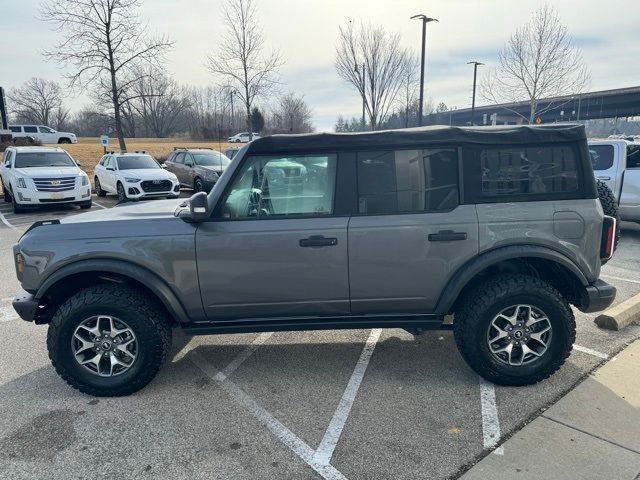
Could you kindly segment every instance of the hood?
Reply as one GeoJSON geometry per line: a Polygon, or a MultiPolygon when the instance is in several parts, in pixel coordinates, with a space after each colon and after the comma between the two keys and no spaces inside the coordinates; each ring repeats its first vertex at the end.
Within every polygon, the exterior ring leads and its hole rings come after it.
{"type": "Polygon", "coordinates": [[[118,173],[121,177],[133,177],[138,178],[142,180],[174,180],[175,178],[174,174],[164,169],[131,169],[129,170],[119,170],[118,173]]]}
{"type": "Polygon", "coordinates": [[[67,224],[94,222],[104,222],[128,220],[143,220],[174,217],[174,212],[179,204],[185,201],[183,199],[175,199],[171,200],[154,200],[131,203],[120,204],[112,208],[92,211],[82,214],[74,215],[60,220],[62,224],[67,224]]]}
{"type": "Polygon", "coordinates": [[[53,177],[76,176],[80,175],[84,173],[78,166],[70,166],[66,167],[37,167],[17,168],[13,171],[18,175],[31,178],[49,178],[53,177]]]}

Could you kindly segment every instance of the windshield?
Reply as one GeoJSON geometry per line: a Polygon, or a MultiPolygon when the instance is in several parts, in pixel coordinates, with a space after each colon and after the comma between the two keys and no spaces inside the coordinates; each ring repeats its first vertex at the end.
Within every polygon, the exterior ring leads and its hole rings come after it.
{"type": "Polygon", "coordinates": [[[44,167],[76,167],[76,165],[72,158],[65,152],[20,152],[16,154],[15,164],[15,168],[44,167]]]}
{"type": "Polygon", "coordinates": [[[118,157],[118,164],[119,170],[147,169],[157,169],[161,168],[157,162],[151,157],[147,155],[133,156],[126,156],[118,157]]]}
{"type": "Polygon", "coordinates": [[[197,165],[206,166],[212,166],[225,167],[230,164],[230,159],[224,155],[218,152],[205,153],[193,153],[194,158],[197,165]]]}

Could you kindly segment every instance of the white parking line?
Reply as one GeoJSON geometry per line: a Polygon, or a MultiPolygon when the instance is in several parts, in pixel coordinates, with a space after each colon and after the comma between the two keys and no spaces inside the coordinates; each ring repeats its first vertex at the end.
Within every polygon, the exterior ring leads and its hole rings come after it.
{"type": "Polygon", "coordinates": [[[249,346],[220,372],[216,373],[216,381],[223,382],[230,375],[264,343],[272,336],[273,332],[266,332],[260,334],[249,346]]]}
{"type": "MultiPolygon", "coordinates": [[[[623,281],[638,284],[640,284],[640,280],[631,279],[620,277],[603,274],[599,275],[604,278],[608,278],[609,279],[623,281]]],[[[634,274],[636,273],[638,272],[634,272],[634,274]]]]}
{"type": "Polygon", "coordinates": [[[0,215],[0,221],[8,227],[20,233],[21,233],[21,230],[16,227],[9,222],[1,212],[0,215]]]}
{"type": "MultiPolygon", "coordinates": [[[[314,459],[315,451],[248,395],[234,383],[225,377],[225,380],[219,380],[219,372],[205,359],[193,349],[189,355],[192,362],[212,379],[217,381],[223,390],[247,410],[284,444],[321,476],[327,480],[347,480],[345,476],[334,467],[330,465],[321,463],[314,459]]],[[[248,358],[244,350],[239,357],[248,358]]],[[[255,350],[251,345],[247,349],[255,350]]],[[[235,359],[231,364],[237,363],[235,359]]]]}
{"type": "MultiPolygon", "coordinates": [[[[500,439],[501,435],[495,395],[495,389],[494,385],[483,378],[479,376],[480,386],[481,414],[482,414],[483,441],[484,449],[490,449],[495,447],[500,439]]],[[[504,452],[503,447],[499,447],[493,452],[501,456],[504,452]]]]}
{"type": "Polygon", "coordinates": [[[108,207],[106,207],[100,204],[94,200],[93,199],[92,204],[93,204],[103,209],[108,209],[108,207]]]}
{"type": "Polygon", "coordinates": [[[323,464],[329,464],[346,422],[375,347],[381,333],[381,329],[373,329],[368,338],[357,363],[337,408],[314,456],[314,460],[323,464]]]}
{"type": "Polygon", "coordinates": [[[610,356],[606,354],[592,349],[575,344],[574,344],[572,349],[594,356],[598,357],[602,359],[608,359],[609,357],[610,356]]]}

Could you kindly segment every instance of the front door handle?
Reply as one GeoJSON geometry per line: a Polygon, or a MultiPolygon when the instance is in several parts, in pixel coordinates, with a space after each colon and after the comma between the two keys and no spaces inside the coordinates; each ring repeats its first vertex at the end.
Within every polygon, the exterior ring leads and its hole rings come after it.
{"type": "Polygon", "coordinates": [[[331,238],[325,237],[321,235],[311,236],[307,238],[298,240],[301,247],[314,247],[333,246],[337,245],[338,241],[337,238],[331,238]]]}
{"type": "Polygon", "coordinates": [[[467,232],[455,232],[452,230],[442,230],[437,233],[428,235],[428,240],[434,242],[461,241],[467,239],[467,232]]]}
{"type": "Polygon", "coordinates": [[[609,176],[598,176],[597,179],[605,181],[607,181],[611,180],[611,177],[609,176]]]}

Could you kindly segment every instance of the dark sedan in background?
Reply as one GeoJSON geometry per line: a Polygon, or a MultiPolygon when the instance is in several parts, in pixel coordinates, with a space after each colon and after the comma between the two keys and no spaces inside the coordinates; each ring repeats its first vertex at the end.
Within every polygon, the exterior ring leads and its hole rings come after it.
{"type": "Polygon", "coordinates": [[[190,148],[176,147],[166,160],[164,164],[167,170],[173,173],[177,176],[181,186],[191,188],[197,192],[202,191],[209,192],[213,187],[224,170],[229,165],[230,161],[228,157],[221,153],[212,149],[200,148],[190,148]]]}

